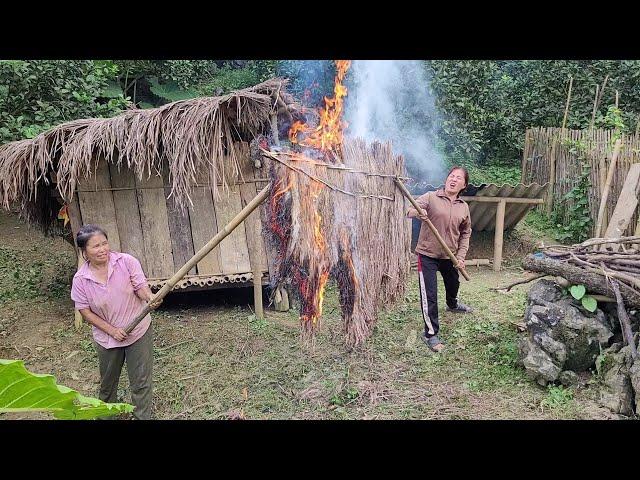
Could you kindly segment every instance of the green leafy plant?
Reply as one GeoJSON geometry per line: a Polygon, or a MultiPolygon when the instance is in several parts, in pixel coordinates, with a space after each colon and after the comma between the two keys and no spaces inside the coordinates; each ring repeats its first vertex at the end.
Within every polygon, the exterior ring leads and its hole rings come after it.
{"type": "Polygon", "coordinates": [[[126,403],[107,403],[95,398],[83,396],[78,392],[62,385],[57,385],[54,376],[50,375],[35,374],[28,371],[21,360],[10,360],[0,359],[0,413],[17,412],[43,412],[52,413],[56,419],[90,419],[132,412],[134,407],[126,403]]]}
{"type": "Polygon", "coordinates": [[[573,285],[567,290],[573,298],[580,301],[582,306],[588,311],[592,313],[596,311],[598,305],[596,299],[591,296],[586,294],[586,288],[582,285],[573,285]]]}
{"type": "Polygon", "coordinates": [[[257,318],[255,314],[253,314],[247,317],[249,322],[249,323],[253,329],[259,331],[263,330],[268,327],[269,323],[267,322],[265,318],[259,319],[257,318]]]}
{"type": "Polygon", "coordinates": [[[552,217],[559,231],[556,239],[562,241],[581,242],[589,238],[589,233],[593,224],[593,220],[589,206],[589,192],[591,188],[590,175],[591,165],[582,157],[582,168],[581,173],[575,185],[562,199],[559,205],[554,206],[552,217]],[[571,213],[566,215],[566,210],[571,213]]]}
{"type": "Polygon", "coordinates": [[[568,407],[573,402],[573,392],[571,389],[567,389],[562,386],[549,385],[546,398],[542,399],[541,406],[553,409],[559,409],[568,407]]]}

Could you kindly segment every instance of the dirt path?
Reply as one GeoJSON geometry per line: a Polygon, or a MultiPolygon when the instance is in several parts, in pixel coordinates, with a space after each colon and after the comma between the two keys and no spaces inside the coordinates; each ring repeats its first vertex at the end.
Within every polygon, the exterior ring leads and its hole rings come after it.
{"type": "MultiPolygon", "coordinates": [[[[168,298],[162,309],[154,314],[155,355],[154,372],[154,407],[158,419],[209,419],[232,418],[274,419],[512,419],[606,418],[612,416],[593,402],[594,389],[584,388],[567,392],[564,402],[548,402],[550,392],[529,381],[516,363],[516,323],[521,321],[527,286],[517,287],[508,296],[487,289],[512,282],[522,276],[517,270],[496,274],[489,270],[471,268],[472,282],[462,284],[461,299],[477,308],[473,315],[457,316],[443,312],[441,336],[448,348],[442,356],[430,353],[419,339],[421,325],[416,284],[413,280],[403,303],[381,314],[373,336],[362,350],[349,352],[343,346],[336,291],[332,285],[327,292],[324,321],[314,347],[300,343],[296,312],[278,313],[268,309],[266,321],[257,321],[251,314],[252,291],[218,295],[190,304],[168,298]]],[[[73,307],[68,295],[75,259],[71,246],[61,240],[46,238],[5,213],[0,213],[0,357],[22,359],[31,371],[56,375],[58,382],[88,395],[97,395],[98,380],[97,361],[89,326],[76,331],[73,326],[73,307]]],[[[119,391],[121,400],[129,401],[128,380],[123,373],[119,391]]],[[[21,413],[10,418],[35,418],[21,413]]]]}

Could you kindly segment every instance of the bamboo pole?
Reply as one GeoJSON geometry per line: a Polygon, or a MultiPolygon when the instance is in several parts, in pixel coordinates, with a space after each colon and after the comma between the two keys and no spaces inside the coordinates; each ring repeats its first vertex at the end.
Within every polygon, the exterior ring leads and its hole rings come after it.
{"type": "Polygon", "coordinates": [[[264,318],[263,304],[262,291],[262,273],[256,268],[253,273],[254,303],[254,307],[256,318],[260,320],[264,318]]]}
{"type": "Polygon", "coordinates": [[[595,120],[595,118],[598,100],[599,89],[599,85],[596,84],[596,90],[592,114],[592,118],[591,120],[589,129],[593,131],[595,120]]]}
{"type": "Polygon", "coordinates": [[[570,75],[570,80],[567,99],[565,109],[564,116],[562,124],[562,129],[564,130],[565,129],[568,116],[569,107],[570,103],[572,88],[573,81],[573,77],[571,76],[570,75]]]}
{"type": "Polygon", "coordinates": [[[501,270],[503,247],[504,225],[506,202],[503,200],[498,203],[496,211],[496,221],[494,241],[494,261],[493,270],[497,272],[501,270]]]}
{"type": "MultiPolygon", "coordinates": [[[[460,272],[464,278],[469,282],[470,278],[466,271],[460,266],[458,260],[446,244],[446,243],[430,220],[427,219],[425,222],[452,261],[454,265],[460,272]]],[[[394,180],[396,184],[404,196],[410,201],[414,208],[418,211],[419,215],[426,215],[423,209],[418,205],[413,197],[397,176],[394,180]]]]}
{"type": "MultiPolygon", "coordinates": [[[[81,330],[83,323],[83,318],[79,311],[80,310],[74,310],[74,325],[76,330],[81,330]]],[[[77,270],[79,270],[84,263],[84,260],[81,254],[80,249],[76,247],[77,261],[77,270]]],[[[75,240],[74,245],[75,247],[75,240]]]]}
{"type": "Polygon", "coordinates": [[[270,194],[271,183],[269,183],[219,232],[192,257],[183,267],[178,270],[154,296],[149,303],[135,319],[124,329],[127,334],[131,332],[146,316],[153,308],[149,306],[163,298],[170,292],[178,281],[179,281],[205,256],[246,219],[252,211],[256,209],[270,194]]]}
{"type": "Polygon", "coordinates": [[[604,185],[597,218],[596,228],[594,236],[595,238],[599,238],[602,229],[604,213],[613,177],[621,147],[621,140],[617,139],[615,144],[608,172],[607,173],[606,181],[604,185]]]}
{"type": "Polygon", "coordinates": [[[549,179],[549,183],[547,193],[546,214],[549,215],[551,214],[553,203],[555,185],[556,169],[556,158],[557,144],[560,140],[558,138],[552,135],[551,137],[552,141],[552,145],[550,157],[549,179]]]}

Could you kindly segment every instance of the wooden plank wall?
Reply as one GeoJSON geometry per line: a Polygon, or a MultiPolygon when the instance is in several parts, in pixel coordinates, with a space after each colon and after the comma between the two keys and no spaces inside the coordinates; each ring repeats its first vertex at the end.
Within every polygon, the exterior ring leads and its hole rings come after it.
{"type": "MultiPolygon", "coordinates": [[[[248,143],[235,144],[242,159],[242,179],[225,191],[221,191],[221,199],[215,202],[210,189],[207,172],[200,172],[191,195],[193,204],[181,210],[169,196],[171,189],[167,161],[163,163],[162,176],[153,173],[149,178],[139,179],[126,167],[108,163],[102,159],[98,163],[95,175],[79,184],[78,202],[83,223],[97,223],[107,230],[112,249],[131,254],[139,259],[148,278],[165,279],[174,273],[238,213],[265,186],[258,184],[255,180],[266,176],[266,168],[256,169],[249,158],[248,143]]],[[[217,247],[190,271],[189,275],[221,275],[245,273],[255,271],[268,272],[268,260],[262,232],[261,214],[257,209],[217,247]]]]}
{"type": "MultiPolygon", "coordinates": [[[[163,163],[162,173],[168,217],[170,220],[168,225],[173,255],[173,266],[174,272],[178,270],[195,254],[189,212],[188,208],[181,208],[175,201],[174,196],[170,196],[171,190],[168,162],[165,160],[163,163]]],[[[188,272],[189,276],[197,273],[196,266],[188,272]]]]}
{"type": "Polygon", "coordinates": [[[107,233],[112,250],[121,251],[121,246],[114,202],[108,163],[102,159],[98,159],[97,164],[94,168],[94,174],[87,179],[78,182],[78,196],[81,213],[81,217],[84,224],[96,224],[102,227],[107,233]]]}
{"type": "MultiPolygon", "coordinates": [[[[251,271],[247,242],[247,235],[244,221],[230,234],[220,243],[220,253],[222,272],[226,274],[245,272],[251,271]]],[[[221,197],[215,204],[217,223],[219,231],[234,218],[242,208],[242,202],[240,190],[240,185],[231,185],[227,191],[221,191],[221,197]]],[[[225,156],[225,171],[231,171],[231,162],[229,157],[225,156]]],[[[243,147],[238,147],[241,151],[243,147]]]]}
{"type": "Polygon", "coordinates": [[[174,266],[171,241],[169,233],[169,221],[162,177],[152,172],[150,177],[139,180],[135,178],[138,203],[143,234],[143,239],[146,261],[146,268],[145,272],[148,278],[169,278],[174,272],[174,266]]]}

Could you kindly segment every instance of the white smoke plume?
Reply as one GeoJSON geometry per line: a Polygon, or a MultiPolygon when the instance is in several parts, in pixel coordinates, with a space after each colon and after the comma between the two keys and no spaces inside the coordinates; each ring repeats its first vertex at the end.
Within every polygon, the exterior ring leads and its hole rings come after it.
{"type": "Polygon", "coordinates": [[[404,156],[409,175],[418,181],[426,181],[437,184],[441,181],[446,173],[443,160],[435,145],[438,120],[433,97],[430,92],[428,78],[422,61],[378,60],[358,60],[353,62],[347,77],[348,95],[345,101],[345,120],[349,123],[344,135],[351,137],[361,137],[370,142],[376,140],[384,142],[391,141],[394,152],[404,156]]]}

